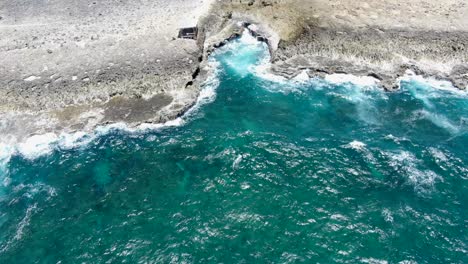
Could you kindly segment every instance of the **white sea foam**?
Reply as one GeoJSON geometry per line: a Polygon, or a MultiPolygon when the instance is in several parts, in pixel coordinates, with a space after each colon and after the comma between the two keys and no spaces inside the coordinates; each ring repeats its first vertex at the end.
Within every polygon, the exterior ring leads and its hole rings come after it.
{"type": "Polygon", "coordinates": [[[303,71],[292,79],[295,82],[302,83],[306,83],[310,81],[311,79],[308,74],[308,70],[303,70],[303,71]]]}
{"type": "Polygon", "coordinates": [[[0,143],[0,199],[2,199],[3,193],[2,187],[5,187],[9,185],[10,179],[8,176],[8,169],[7,167],[11,157],[14,153],[14,148],[10,145],[0,143]]]}
{"type": "Polygon", "coordinates": [[[0,143],[0,167],[2,163],[7,163],[9,160],[11,156],[14,152],[14,148],[10,145],[4,143],[0,143]]]}
{"type": "Polygon", "coordinates": [[[378,79],[368,76],[359,76],[348,74],[330,74],[325,76],[325,80],[331,83],[336,84],[344,84],[348,83],[353,84],[359,86],[374,86],[378,85],[380,81],[378,79]]]}
{"type": "Polygon", "coordinates": [[[251,72],[254,73],[256,77],[269,81],[276,83],[282,84],[287,83],[288,79],[282,76],[272,73],[270,69],[271,69],[271,62],[269,61],[269,57],[265,57],[258,65],[254,65],[251,69],[251,72]]]}
{"type": "Polygon", "coordinates": [[[38,157],[43,155],[48,154],[53,151],[52,144],[58,141],[58,136],[53,133],[49,133],[41,135],[35,135],[28,138],[25,141],[18,144],[16,150],[27,159],[34,159],[38,157]]]}
{"type": "Polygon", "coordinates": [[[27,208],[26,213],[24,217],[20,222],[16,231],[14,238],[15,240],[19,240],[21,239],[24,232],[25,226],[26,228],[29,224],[31,217],[33,213],[37,208],[37,204],[35,204],[27,208]]]}
{"type": "Polygon", "coordinates": [[[441,161],[443,162],[447,162],[448,160],[447,156],[440,150],[436,148],[431,147],[430,149],[429,147],[429,151],[434,158],[439,162],[441,161]]]}
{"type": "MultiPolygon", "coordinates": [[[[359,151],[367,161],[368,162],[374,164],[378,163],[377,162],[377,161],[373,154],[370,150],[365,147],[367,146],[365,143],[358,141],[355,140],[343,146],[345,148],[353,149],[359,151]]],[[[353,169],[349,171],[352,174],[356,175],[360,174],[355,170],[353,169]]]]}
{"type": "Polygon", "coordinates": [[[376,125],[380,123],[378,118],[379,112],[375,104],[376,100],[385,100],[388,98],[382,89],[378,89],[374,86],[345,85],[340,85],[334,89],[330,88],[328,94],[346,99],[354,104],[358,114],[360,120],[367,123],[376,125]]]}
{"type": "Polygon", "coordinates": [[[364,258],[360,259],[361,263],[378,264],[388,264],[388,261],[379,259],[371,258],[364,258]]]}
{"type": "Polygon", "coordinates": [[[0,144],[0,172],[2,172],[2,167],[6,166],[11,156],[16,154],[22,156],[27,159],[33,160],[43,156],[51,154],[56,149],[60,149],[64,150],[78,148],[87,145],[98,137],[108,134],[112,131],[119,130],[129,133],[141,133],[150,130],[156,130],[168,127],[180,126],[184,124],[184,121],[181,117],[162,124],[142,124],[136,127],[130,127],[123,123],[117,123],[104,126],[99,126],[93,131],[89,133],[82,132],[68,133],[62,133],[58,135],[54,133],[50,133],[32,136],[21,142],[12,145],[0,144]]]}
{"type": "Polygon", "coordinates": [[[439,127],[444,129],[449,132],[453,134],[455,134],[459,133],[460,129],[460,128],[451,122],[448,118],[443,115],[435,114],[430,112],[424,111],[423,112],[424,116],[434,124],[439,127]]]}
{"type": "Polygon", "coordinates": [[[243,155],[238,155],[234,162],[233,163],[232,167],[233,169],[237,169],[239,165],[243,158],[243,155]]]}
{"type": "Polygon", "coordinates": [[[391,134],[387,134],[389,135],[384,136],[384,139],[393,141],[394,142],[398,144],[399,144],[404,141],[411,141],[405,137],[397,137],[391,134]]]}
{"type": "MultiPolygon", "coordinates": [[[[409,91],[412,97],[419,100],[424,103],[425,108],[430,110],[435,108],[434,100],[440,101],[440,98],[445,98],[449,97],[454,98],[466,98],[468,95],[467,91],[463,91],[456,88],[452,86],[451,82],[445,81],[437,80],[433,78],[425,78],[408,71],[407,75],[399,79],[400,85],[403,89],[409,91]]],[[[448,122],[441,120],[445,118],[443,116],[425,113],[423,115],[427,117],[435,123],[435,124],[439,126],[442,124],[439,122],[447,123],[448,122]]],[[[445,123],[442,127],[448,128],[451,133],[455,131],[453,126],[448,127],[445,123]]]]}
{"type": "MultiPolygon", "coordinates": [[[[263,56],[259,62],[252,65],[248,65],[249,61],[233,61],[231,65],[234,68],[238,69],[239,72],[245,71],[245,73],[253,73],[256,77],[273,82],[280,83],[284,83],[288,80],[285,77],[271,73],[271,57],[268,50],[268,46],[266,43],[259,41],[246,29],[241,36],[237,42],[233,42],[222,48],[221,53],[226,50],[230,50],[237,51],[242,48],[246,51],[256,51],[258,52],[262,50],[264,51],[262,55],[263,56]],[[247,62],[248,67],[245,67],[247,62]]],[[[250,27],[255,27],[255,25],[250,25],[250,27]]],[[[251,57],[247,57],[247,59],[252,59],[251,57]]]]}
{"type": "Polygon", "coordinates": [[[383,216],[385,221],[389,223],[393,223],[394,219],[390,210],[386,208],[382,210],[382,216],[383,216]]]}
{"type": "Polygon", "coordinates": [[[123,130],[134,133],[152,130],[157,130],[170,127],[174,127],[181,126],[185,124],[185,120],[184,119],[179,117],[173,120],[168,121],[164,123],[159,123],[155,124],[147,123],[142,124],[134,128],[125,127],[123,130]]]}
{"type": "Polygon", "coordinates": [[[94,138],[88,133],[83,132],[81,131],[77,131],[79,132],[71,133],[61,133],[59,137],[58,136],[58,141],[61,149],[70,149],[86,145],[91,142],[94,138]]]}
{"type": "MultiPolygon", "coordinates": [[[[64,132],[58,135],[54,133],[48,133],[40,135],[34,135],[21,142],[15,144],[15,143],[6,144],[4,143],[0,144],[0,158],[4,163],[9,161],[10,157],[15,154],[18,154],[27,159],[33,160],[42,156],[50,154],[55,149],[71,149],[86,145],[96,137],[96,133],[87,133],[83,132],[67,133],[64,132]]],[[[99,131],[98,127],[97,131],[99,131]]]]}
{"type": "Polygon", "coordinates": [[[416,118],[420,118],[428,120],[436,126],[443,129],[453,135],[457,134],[460,132],[461,128],[455,124],[445,116],[441,114],[437,114],[426,110],[419,110],[414,112],[415,119],[416,118]]]}
{"type": "Polygon", "coordinates": [[[258,27],[257,25],[253,24],[249,25],[248,28],[252,31],[257,32],[259,28],[258,27]]]}
{"type": "Polygon", "coordinates": [[[346,145],[346,147],[351,148],[357,150],[363,150],[365,148],[366,144],[362,142],[354,140],[355,141],[353,141],[346,145]]]}
{"type": "Polygon", "coordinates": [[[413,260],[405,260],[398,262],[398,264],[417,264],[417,262],[413,260]]]}
{"type": "Polygon", "coordinates": [[[422,170],[418,169],[420,162],[415,156],[415,155],[407,151],[401,151],[398,153],[385,153],[390,159],[389,165],[391,166],[400,173],[405,176],[408,182],[413,185],[416,191],[426,192],[433,188],[437,180],[442,180],[441,177],[434,172],[430,170],[422,170]]]}
{"type": "Polygon", "coordinates": [[[14,242],[17,241],[21,240],[25,232],[25,229],[29,226],[31,219],[32,215],[37,211],[37,203],[33,203],[35,204],[28,206],[28,207],[23,218],[17,225],[16,232],[15,230],[15,235],[5,243],[0,246],[0,253],[7,251],[14,242]]]}
{"type": "MultiPolygon", "coordinates": [[[[298,75],[291,79],[272,73],[271,69],[272,65],[270,61],[270,57],[266,56],[259,64],[252,67],[252,72],[258,77],[270,81],[282,84],[288,83],[291,84],[303,84],[311,82],[313,79],[308,75],[308,71],[306,70],[301,71],[298,75]]],[[[327,83],[336,84],[350,84],[358,86],[361,88],[364,87],[376,87],[381,81],[377,79],[369,76],[359,76],[348,74],[329,74],[325,75],[324,79],[327,83]]]]}
{"type": "Polygon", "coordinates": [[[247,29],[245,29],[239,40],[242,44],[253,45],[258,45],[259,43],[259,42],[252,34],[251,35],[247,29]]]}
{"type": "Polygon", "coordinates": [[[216,50],[212,57],[210,59],[211,62],[215,61],[215,57],[218,55],[228,54],[227,59],[222,61],[235,71],[242,76],[246,76],[251,73],[255,71],[255,67],[259,65],[263,67],[263,63],[257,64],[257,56],[261,56],[262,58],[268,54],[266,44],[257,40],[256,38],[251,35],[246,28],[241,36],[241,37],[234,41],[229,43],[221,48],[216,50]]]}
{"type": "Polygon", "coordinates": [[[446,91],[457,95],[468,96],[468,89],[462,90],[458,89],[453,86],[451,82],[443,80],[439,80],[435,78],[431,77],[426,77],[419,75],[415,74],[412,70],[407,70],[404,76],[400,77],[397,81],[400,85],[400,87],[402,82],[409,82],[413,81],[433,88],[440,90],[446,91]]]}
{"type": "Polygon", "coordinates": [[[440,101],[441,98],[466,98],[468,94],[467,91],[463,91],[453,87],[451,83],[447,81],[437,80],[433,78],[424,78],[423,76],[417,75],[410,71],[407,71],[406,75],[399,79],[400,84],[405,81],[406,83],[403,88],[408,91],[409,91],[412,97],[421,101],[424,105],[424,109],[418,110],[413,112],[413,120],[424,119],[454,135],[458,134],[462,129],[463,120],[451,120],[440,111],[437,111],[435,102],[440,101]]]}
{"type": "Polygon", "coordinates": [[[0,253],[2,253],[8,250],[12,244],[13,243],[21,239],[24,233],[25,228],[29,225],[32,215],[37,209],[37,203],[36,203],[27,208],[26,211],[25,215],[22,220],[18,223],[16,231],[14,237],[10,239],[1,245],[0,246],[0,253]]]}
{"type": "Polygon", "coordinates": [[[208,77],[203,86],[203,88],[200,92],[195,105],[191,110],[192,112],[195,111],[204,105],[213,102],[216,98],[216,90],[218,87],[220,82],[219,77],[220,67],[221,67],[220,63],[214,60],[210,60],[208,64],[209,77],[208,77]]]}

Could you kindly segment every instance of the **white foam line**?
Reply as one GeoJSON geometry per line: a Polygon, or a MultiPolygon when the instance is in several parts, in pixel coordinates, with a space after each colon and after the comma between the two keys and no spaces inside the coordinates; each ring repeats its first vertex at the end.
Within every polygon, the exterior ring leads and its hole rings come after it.
{"type": "Polygon", "coordinates": [[[381,82],[377,79],[369,76],[357,76],[349,74],[330,74],[325,76],[325,80],[330,83],[335,84],[345,84],[349,83],[354,85],[367,87],[374,86],[378,85],[381,82]]]}
{"type": "Polygon", "coordinates": [[[417,113],[422,115],[422,117],[428,120],[434,124],[435,125],[441,128],[454,135],[459,133],[461,128],[460,128],[449,120],[448,118],[443,115],[430,112],[425,110],[422,110],[417,112],[417,113]]]}
{"type": "Polygon", "coordinates": [[[287,83],[288,79],[282,76],[278,75],[275,74],[270,71],[271,67],[271,63],[269,58],[267,55],[262,61],[262,62],[257,65],[254,65],[251,69],[251,71],[255,76],[265,80],[270,81],[276,83],[282,84],[287,83]]]}
{"type": "Polygon", "coordinates": [[[414,81],[419,83],[424,84],[436,89],[450,92],[455,94],[464,95],[468,95],[468,86],[466,90],[461,90],[453,86],[454,85],[450,82],[445,80],[439,80],[432,77],[423,77],[425,76],[415,74],[413,71],[409,70],[405,71],[405,75],[397,79],[397,83],[401,86],[401,81],[407,82],[414,81]]]}
{"type": "Polygon", "coordinates": [[[7,179],[1,176],[8,174],[7,173],[7,165],[9,162],[11,157],[14,153],[15,152],[13,147],[9,145],[4,143],[0,143],[0,180],[1,180],[0,184],[6,185],[5,184],[5,179],[7,179]]]}

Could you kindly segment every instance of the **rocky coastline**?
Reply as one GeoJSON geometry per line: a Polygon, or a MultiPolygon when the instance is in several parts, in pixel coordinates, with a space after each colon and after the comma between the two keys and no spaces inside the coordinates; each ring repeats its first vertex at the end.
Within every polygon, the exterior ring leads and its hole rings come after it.
{"type": "MultiPolygon", "coordinates": [[[[430,23],[424,26],[409,23],[403,27],[393,27],[391,18],[387,24],[370,23],[350,25],[346,17],[335,17],[330,14],[323,14],[323,10],[311,15],[308,9],[315,10],[315,5],[320,6],[324,1],[247,1],[232,1],[228,3],[221,3],[208,18],[211,32],[223,32],[224,39],[228,35],[225,31],[238,32],[236,26],[242,23],[255,24],[256,33],[269,44],[272,55],[272,64],[271,71],[275,74],[291,79],[306,70],[311,78],[337,73],[373,77],[379,80],[383,89],[390,91],[398,89],[398,79],[410,71],[415,74],[436,79],[449,81],[458,89],[465,90],[468,86],[468,30],[453,28],[449,14],[445,13],[445,23],[436,27],[430,23]]],[[[428,5],[417,12],[427,14],[433,7],[428,5]]],[[[463,14],[468,12],[467,5],[461,4],[463,14]]],[[[461,19],[457,24],[468,24],[468,19],[461,19]]],[[[219,34],[211,37],[219,40],[219,34]]]]}
{"type": "Polygon", "coordinates": [[[330,30],[319,28],[310,28],[299,39],[292,44],[281,46],[276,52],[273,60],[274,66],[272,70],[276,73],[289,78],[293,77],[303,70],[308,70],[310,77],[322,77],[326,74],[339,73],[373,77],[379,80],[382,87],[387,90],[391,91],[399,88],[397,80],[409,70],[418,75],[449,81],[457,88],[463,90],[468,87],[468,53],[465,45],[468,41],[468,32],[401,31],[370,29],[363,31],[354,31],[346,28],[342,29],[330,30]]]}
{"type": "Polygon", "coordinates": [[[206,59],[213,50],[241,33],[246,27],[269,45],[272,56],[271,72],[291,79],[306,70],[310,77],[322,77],[327,74],[343,73],[377,78],[384,89],[391,91],[398,88],[396,80],[410,70],[419,75],[450,81],[459,89],[466,89],[468,84],[468,7],[462,0],[445,0],[428,4],[419,0],[413,3],[377,1],[363,1],[357,5],[354,1],[297,0],[243,1],[203,1],[199,3],[183,0],[171,1],[159,1],[123,2],[117,6],[108,1],[87,3],[83,1],[76,6],[70,0],[44,7],[34,1],[4,4],[0,16],[0,55],[4,58],[0,68],[0,133],[4,138],[13,137],[19,140],[33,134],[53,132],[88,131],[99,125],[120,122],[133,126],[143,123],[161,123],[181,116],[195,103],[200,90],[200,84],[207,78],[206,59]],[[177,38],[180,28],[197,26],[198,36],[196,40],[177,38]],[[58,12],[65,8],[69,14],[58,12]]]}

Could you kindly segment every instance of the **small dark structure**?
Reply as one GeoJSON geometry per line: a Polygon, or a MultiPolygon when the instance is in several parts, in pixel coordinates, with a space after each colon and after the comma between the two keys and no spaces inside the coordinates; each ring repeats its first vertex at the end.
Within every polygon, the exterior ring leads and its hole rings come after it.
{"type": "Polygon", "coordinates": [[[179,31],[178,39],[179,38],[188,39],[192,39],[196,40],[197,39],[198,29],[197,27],[189,27],[187,28],[181,28],[179,31]]]}

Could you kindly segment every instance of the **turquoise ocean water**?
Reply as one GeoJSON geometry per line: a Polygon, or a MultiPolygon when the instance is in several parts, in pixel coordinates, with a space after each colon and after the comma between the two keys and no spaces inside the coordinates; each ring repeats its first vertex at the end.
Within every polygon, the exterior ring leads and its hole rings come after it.
{"type": "Polygon", "coordinates": [[[23,155],[19,152],[0,161],[0,263],[334,263],[468,263],[468,102],[466,93],[437,89],[422,80],[404,80],[400,91],[388,93],[376,88],[348,83],[333,83],[321,80],[279,82],[264,78],[262,65],[268,57],[266,46],[244,37],[218,50],[210,59],[217,71],[204,91],[204,100],[184,118],[183,124],[153,130],[130,132],[119,129],[111,129],[73,147],[56,144],[38,150],[49,150],[45,155],[23,155]]]}

